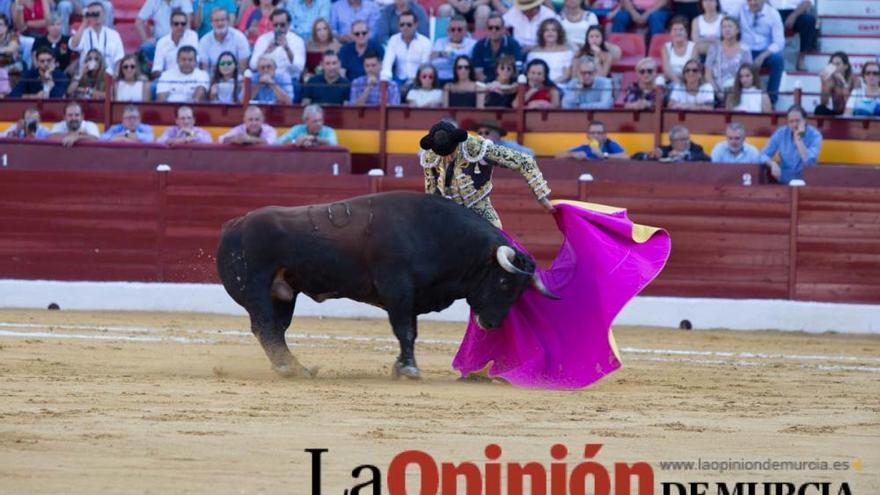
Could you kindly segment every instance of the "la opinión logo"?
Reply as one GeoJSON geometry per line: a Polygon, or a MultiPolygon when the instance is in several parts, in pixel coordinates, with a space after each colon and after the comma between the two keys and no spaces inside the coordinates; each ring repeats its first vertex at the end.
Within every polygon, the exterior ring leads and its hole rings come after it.
{"type": "MultiPolygon", "coordinates": [[[[583,460],[573,465],[566,461],[569,453],[567,447],[557,443],[550,448],[550,456],[555,462],[550,462],[549,467],[540,462],[501,462],[502,450],[498,444],[488,444],[484,450],[485,462],[439,462],[426,452],[417,450],[402,451],[390,460],[385,478],[389,495],[502,495],[502,480],[506,481],[507,489],[504,495],[593,495],[611,495],[611,484],[613,476],[616,495],[654,495],[654,470],[648,462],[615,463],[611,472],[602,464],[592,460],[599,452],[604,444],[585,444],[583,451],[583,460]],[[419,473],[418,491],[406,490],[406,472],[414,469],[419,473]],[[463,483],[465,490],[458,492],[459,483],[463,483]]],[[[383,477],[380,468],[371,464],[358,465],[352,470],[353,486],[342,495],[381,495],[383,477]]],[[[312,488],[311,495],[321,495],[321,471],[322,455],[330,449],[312,448],[304,451],[311,454],[312,488]]]]}

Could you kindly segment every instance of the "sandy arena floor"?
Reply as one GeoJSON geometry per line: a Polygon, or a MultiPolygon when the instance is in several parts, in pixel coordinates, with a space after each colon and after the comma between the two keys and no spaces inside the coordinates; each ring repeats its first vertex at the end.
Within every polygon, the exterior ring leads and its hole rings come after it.
{"type": "Polygon", "coordinates": [[[620,328],[614,331],[623,352],[624,368],[589,389],[573,392],[527,391],[500,384],[458,383],[450,364],[464,325],[422,322],[417,354],[425,380],[393,382],[389,377],[397,346],[385,321],[296,319],[288,337],[294,352],[306,366],[322,365],[318,379],[291,382],[274,375],[244,318],[190,314],[0,311],[0,493],[278,493],[310,495],[310,463],[304,448],[329,448],[324,461],[323,493],[337,495],[356,484],[350,471],[359,464],[375,464],[384,471],[396,453],[409,449],[425,450],[439,460],[484,462],[483,447],[495,441],[505,450],[500,461],[535,461],[550,466],[549,446],[564,442],[572,452],[569,461],[579,462],[584,443],[605,444],[595,459],[611,469],[614,462],[651,461],[658,481],[813,481],[848,482],[853,494],[880,495],[880,337],[620,328]],[[729,472],[706,471],[674,472],[661,470],[659,460],[848,461],[852,467],[843,471],[729,472]]]}

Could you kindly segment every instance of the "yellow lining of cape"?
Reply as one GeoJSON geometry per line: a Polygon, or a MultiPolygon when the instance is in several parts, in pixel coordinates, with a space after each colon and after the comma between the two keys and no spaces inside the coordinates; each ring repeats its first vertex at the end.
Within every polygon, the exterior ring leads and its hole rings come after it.
{"type": "MultiPolygon", "coordinates": [[[[622,208],[599,204],[595,203],[583,202],[572,200],[552,200],[551,204],[569,204],[580,208],[607,214],[619,213],[626,210],[622,208]]],[[[655,227],[638,224],[633,222],[632,241],[639,243],[645,243],[656,233],[662,229],[655,227]]]]}

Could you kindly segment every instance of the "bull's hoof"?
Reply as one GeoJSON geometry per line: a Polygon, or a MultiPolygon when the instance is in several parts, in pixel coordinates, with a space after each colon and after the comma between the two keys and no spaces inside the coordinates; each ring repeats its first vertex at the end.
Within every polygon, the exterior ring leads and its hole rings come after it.
{"type": "Polygon", "coordinates": [[[273,364],[272,369],[281,376],[287,378],[312,378],[316,376],[318,371],[318,367],[314,367],[309,369],[304,367],[298,366],[281,365],[275,366],[273,364]]]}
{"type": "Polygon", "coordinates": [[[392,377],[395,379],[399,379],[403,376],[410,379],[417,380],[421,379],[421,374],[419,369],[414,365],[403,365],[399,362],[395,362],[392,372],[392,377]]]}

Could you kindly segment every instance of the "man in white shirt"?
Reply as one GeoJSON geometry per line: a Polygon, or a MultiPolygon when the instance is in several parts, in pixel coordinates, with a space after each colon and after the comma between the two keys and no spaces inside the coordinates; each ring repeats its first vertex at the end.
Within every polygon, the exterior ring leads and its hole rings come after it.
{"type": "Polygon", "coordinates": [[[171,32],[158,40],[150,76],[154,79],[158,78],[163,71],[177,69],[177,56],[179,48],[186,46],[198,47],[199,43],[197,33],[193,30],[188,28],[188,16],[182,12],[175,12],[170,15],[171,32]]]}
{"type": "Polygon", "coordinates": [[[389,40],[382,64],[381,80],[393,80],[399,84],[403,84],[415,78],[419,66],[429,61],[431,53],[431,43],[430,39],[416,32],[416,15],[408,11],[399,15],[399,33],[392,36],[389,40]]]}
{"type": "Polygon", "coordinates": [[[83,55],[92,49],[97,49],[104,57],[108,72],[116,73],[116,66],[125,54],[124,48],[119,32],[103,25],[104,9],[103,4],[99,1],[94,1],[88,5],[83,15],[85,27],[78,30],[70,40],[70,49],[83,55]]]}
{"type": "Polygon", "coordinates": [[[811,13],[813,5],[813,0],[769,0],[769,4],[779,12],[786,29],[798,32],[800,39],[800,49],[801,53],[814,51],[818,51],[818,42],[815,16],[811,13]]]}
{"type": "Polygon", "coordinates": [[[197,56],[195,48],[188,46],[184,46],[179,49],[177,59],[177,68],[163,72],[158,82],[157,91],[157,102],[181,102],[185,103],[203,101],[210,85],[210,78],[208,73],[196,67],[196,60],[197,56]]]}
{"type": "Polygon", "coordinates": [[[152,61],[157,47],[157,40],[169,34],[172,30],[170,19],[173,12],[182,12],[189,19],[193,12],[192,0],[146,0],[136,17],[135,26],[142,40],[141,51],[148,60],[152,61]],[[147,31],[146,23],[152,19],[151,33],[147,31]]]}
{"type": "Polygon", "coordinates": [[[255,43],[253,53],[250,60],[250,69],[256,71],[260,57],[267,55],[275,61],[277,72],[286,73],[293,79],[298,79],[302,73],[305,66],[306,56],[305,43],[299,36],[290,30],[291,17],[288,11],[281,9],[275,9],[270,17],[273,27],[273,31],[265,33],[258,37],[255,43]]]}
{"type": "Polygon", "coordinates": [[[513,37],[517,40],[522,47],[525,53],[537,44],[537,30],[541,22],[547,19],[555,19],[557,17],[553,10],[544,5],[541,0],[515,0],[514,4],[515,8],[510,9],[502,16],[506,26],[512,28],[513,37]]]}
{"type": "Polygon", "coordinates": [[[76,102],[70,102],[65,106],[64,113],[64,121],[55,124],[50,131],[50,140],[59,140],[65,146],[72,146],[77,142],[83,140],[97,140],[101,136],[97,126],[94,122],[83,120],[83,114],[81,106],[76,102]]]}
{"type": "Polygon", "coordinates": [[[234,54],[239,63],[240,72],[243,72],[247,67],[250,54],[250,46],[246,37],[241,31],[229,26],[229,15],[223,7],[217,7],[212,10],[209,16],[213,30],[202,36],[199,42],[198,50],[200,67],[210,73],[222,53],[228,51],[234,54]]]}

